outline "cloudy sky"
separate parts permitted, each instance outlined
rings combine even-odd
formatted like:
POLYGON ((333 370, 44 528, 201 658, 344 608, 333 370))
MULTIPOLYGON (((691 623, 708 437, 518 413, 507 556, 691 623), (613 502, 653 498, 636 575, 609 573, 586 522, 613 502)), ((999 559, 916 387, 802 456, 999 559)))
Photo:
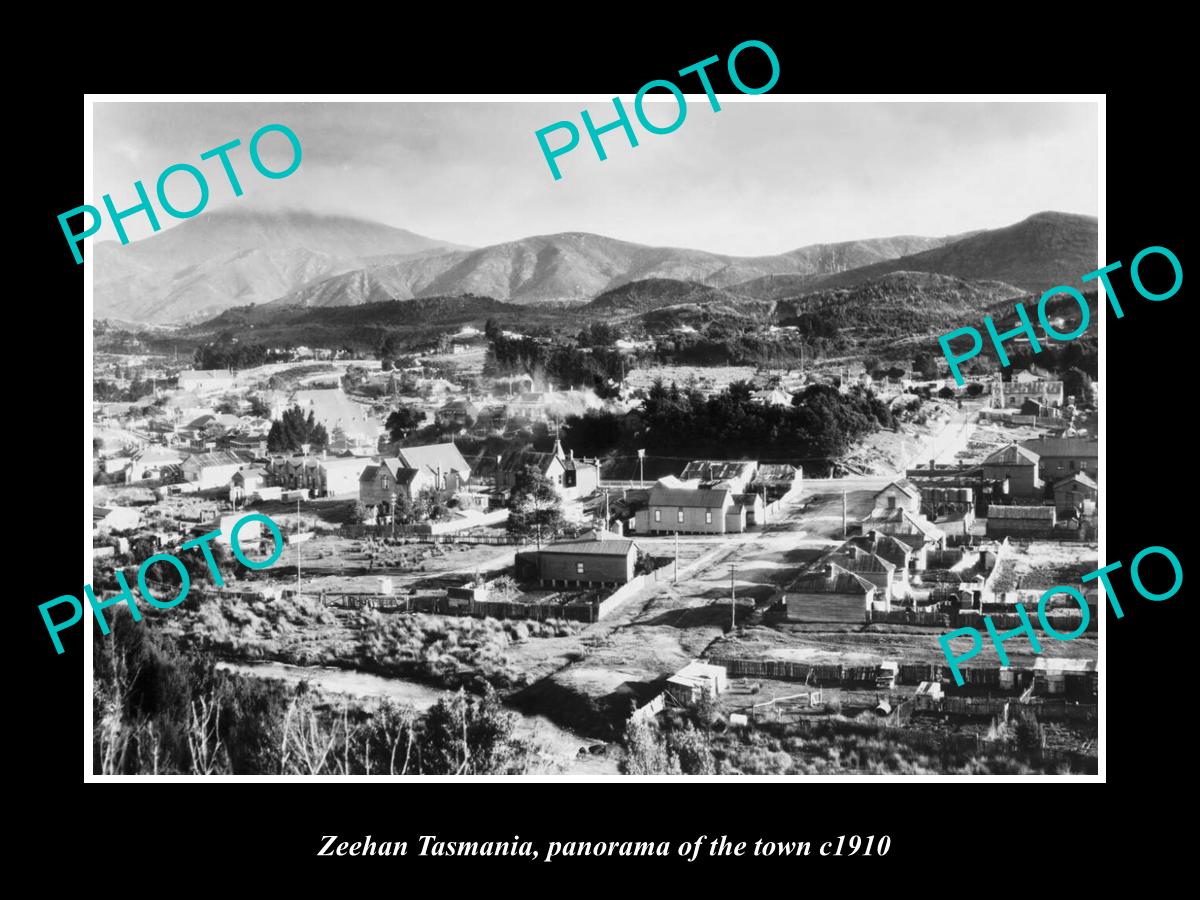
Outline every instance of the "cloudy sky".
MULTIPOLYGON (((137 203, 132 182, 141 179, 152 197, 158 173, 173 163, 190 162, 207 174, 211 192, 208 211, 230 204, 253 209, 290 208, 355 215, 458 244, 481 246, 538 234, 580 230, 652 245, 680 246, 739 255, 774 254, 815 243, 904 234, 937 235, 1008 225, 1042 209, 1097 215, 1097 110, 1092 103, 802 103, 770 97, 721 96, 717 113, 703 95, 690 96, 683 126, 669 135, 648 134, 632 114, 632 97, 623 97, 640 143, 632 149, 620 128, 602 136, 609 159, 599 161, 580 122, 580 109, 588 109, 598 127, 614 118, 611 100, 590 97, 576 102, 467 103, 97 103, 94 112, 94 192, 86 201, 102 208, 101 195, 111 193, 118 211, 137 203), (304 151, 300 168, 284 180, 267 180, 252 169, 247 148, 251 134, 267 123, 282 123, 296 131, 304 151), (558 159, 563 178, 554 181, 533 133, 564 118, 580 127, 580 146, 558 159), (200 153, 236 138, 243 144, 230 155, 246 194, 236 199, 217 159, 201 162, 200 153)), ((186 174, 170 177, 168 197, 181 210, 193 205, 198 194, 186 174)), ((274 133, 262 142, 265 163, 281 170, 291 158, 286 139, 274 133)), ((675 101, 646 104, 650 121, 666 125, 676 114, 675 101)), ((132 239, 151 233, 141 214, 126 221, 132 239)), ((115 239, 111 223, 95 239, 115 239)), ((554 148, 567 137, 560 131, 549 138, 554 148)), ((159 211, 164 228, 179 223, 159 211)))

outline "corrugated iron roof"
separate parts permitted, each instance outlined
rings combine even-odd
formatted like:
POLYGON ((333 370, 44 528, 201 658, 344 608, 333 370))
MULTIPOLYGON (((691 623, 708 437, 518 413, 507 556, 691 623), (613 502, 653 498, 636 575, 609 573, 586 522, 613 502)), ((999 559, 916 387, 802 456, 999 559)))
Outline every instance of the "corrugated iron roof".
POLYGON ((1007 519, 1020 519, 1053 520, 1055 516, 1055 510, 1053 506, 1001 506, 991 505, 988 511, 988 518, 1007 519))
POLYGON ((569 541, 552 544, 542 549, 541 553, 572 555, 627 556, 631 548, 635 546, 633 540, 623 539, 613 540, 569 541))
POLYGON ((803 574, 792 583, 790 590, 800 592, 859 594, 864 595, 869 592, 875 590, 875 586, 865 579, 834 563, 829 563, 803 574), (829 573, 824 572, 828 567, 829 573))
POLYGON ((1038 439, 1022 442, 1020 446, 1040 457, 1098 457, 1098 440, 1082 438, 1061 438, 1043 437, 1038 439))
POLYGON ((1014 443, 990 454, 984 461, 984 465, 1036 465, 1040 458, 1038 454, 1020 445, 1014 443))
POLYGON ((731 492, 725 489, 715 490, 680 488, 665 488, 656 486, 650 490, 648 502, 650 506, 669 506, 691 508, 722 508, 731 500, 731 492))

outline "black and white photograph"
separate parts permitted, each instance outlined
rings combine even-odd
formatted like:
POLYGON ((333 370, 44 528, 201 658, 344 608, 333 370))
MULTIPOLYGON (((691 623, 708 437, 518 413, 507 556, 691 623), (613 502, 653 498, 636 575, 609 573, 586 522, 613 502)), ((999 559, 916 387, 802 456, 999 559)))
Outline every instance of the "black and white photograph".
MULTIPOLYGON (((1102 319, 1113 296, 1105 281, 1103 97, 816 97, 724 86, 707 95, 691 77, 680 94, 436 96, 287 99, 97 96, 90 104, 88 193, 62 224, 62 262, 83 272, 90 328, 90 584, 73 597, 38 596, 50 653, 83 632, 89 744, 84 780, 244 777, 248 780, 501 776, 540 781, 743 779, 930 780, 954 777, 1102 778, 1102 629, 1115 620, 1102 578, 1102 319)), ((1166 294, 1174 256, 1150 254, 1139 269, 1147 291, 1166 294)), ((1127 258, 1111 278, 1130 312, 1140 303, 1127 258)))

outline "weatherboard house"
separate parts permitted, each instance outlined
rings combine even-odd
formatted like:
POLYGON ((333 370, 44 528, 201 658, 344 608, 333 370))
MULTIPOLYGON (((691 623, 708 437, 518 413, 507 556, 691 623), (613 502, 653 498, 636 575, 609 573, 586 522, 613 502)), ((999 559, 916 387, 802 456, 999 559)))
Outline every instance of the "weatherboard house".
POLYGON ((392 458, 365 466, 359 477, 359 502, 378 516, 390 516, 393 510, 393 504, 401 497, 412 499, 415 495, 412 486, 417 473, 415 469, 404 467, 400 460, 392 458))
POLYGON ((1037 453, 1018 444, 1013 443, 990 454, 982 463, 983 475, 986 481, 996 482, 1001 485, 999 494, 1019 498, 1040 498, 1043 491, 1043 485, 1039 470, 1040 457, 1037 453))
POLYGON ((784 594, 786 618, 790 621, 832 623, 858 623, 864 621, 869 610, 888 610, 891 604, 886 600, 876 604, 877 588, 871 582, 833 562, 824 562, 818 564, 795 580, 784 594))
POLYGON ((594 540, 563 541, 551 544, 533 553, 522 553, 519 568, 532 570, 541 585, 574 588, 585 587, 617 587, 633 580, 637 556, 637 546, 629 539, 602 538, 594 540))
POLYGON ((718 534, 743 532, 746 527, 746 512, 744 507, 735 501, 734 492, 726 488, 708 488, 670 487, 657 484, 650 491, 647 506, 635 512, 635 528, 638 533, 695 533, 718 534))

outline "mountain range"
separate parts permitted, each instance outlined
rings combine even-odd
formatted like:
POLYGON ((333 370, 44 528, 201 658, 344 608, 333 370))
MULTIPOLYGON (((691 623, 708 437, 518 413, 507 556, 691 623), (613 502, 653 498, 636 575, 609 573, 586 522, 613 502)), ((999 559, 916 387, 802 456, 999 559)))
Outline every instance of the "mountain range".
POLYGON ((1005 228, 941 237, 906 236, 812 245, 778 255, 738 257, 682 248, 653 247, 593 234, 574 232, 530 237, 474 250, 366 220, 309 213, 254 213, 219 209, 132 245, 96 244, 96 317, 143 323, 194 323, 235 307, 258 306, 256 318, 294 314, 298 309, 350 307, 396 300, 472 295, 518 305, 560 300, 587 305, 587 312, 621 316, 679 304, 737 305, 739 298, 779 302, 812 293, 846 289, 899 272, 929 273, 963 281, 993 282, 979 297, 1038 292, 1058 283, 1072 283, 1096 266, 1097 219, 1057 212, 1039 213, 1005 228))
POLYGON ((462 247, 396 228, 351 217, 300 212, 253 212, 234 207, 208 212, 178 226, 126 246, 110 241, 95 244, 95 318, 112 318, 138 323, 176 323, 206 319, 234 306, 270 302, 301 286, 339 274, 403 258, 457 250, 462 247))

